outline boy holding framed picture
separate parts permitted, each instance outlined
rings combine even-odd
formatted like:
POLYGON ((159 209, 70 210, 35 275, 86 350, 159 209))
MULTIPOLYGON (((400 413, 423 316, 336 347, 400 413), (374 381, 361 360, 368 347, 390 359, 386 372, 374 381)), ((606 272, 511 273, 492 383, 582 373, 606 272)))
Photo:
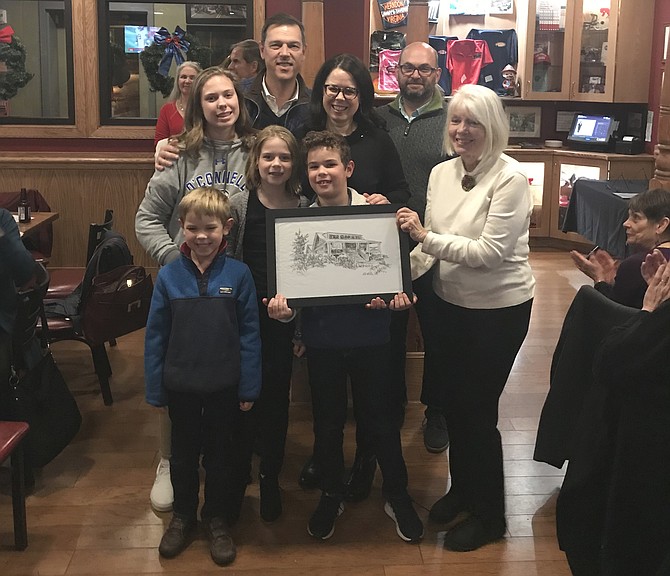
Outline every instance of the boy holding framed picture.
MULTIPOLYGON (((387 304, 378 296, 366 304, 311 306, 302 309, 302 340, 307 349, 309 380, 312 396, 315 439, 315 457, 322 472, 321 499, 308 524, 308 534, 323 540, 333 536, 335 519, 344 511, 344 482, 343 432, 347 413, 347 375, 350 379, 357 420, 363 418, 368 422, 384 481, 382 491, 386 500, 385 513, 395 521, 397 534, 406 542, 417 542, 423 537, 423 525, 415 510, 407 490, 407 471, 403 457, 398 422, 388 416, 392 408, 388 393, 390 357, 390 311, 409 308, 412 304, 405 293, 399 293, 387 304)), ((309 181, 317 196, 314 206, 341 206, 389 203, 385 196, 377 194, 367 198, 346 185, 354 169, 349 147, 344 138, 331 132, 309 132, 303 142, 309 181)), ((294 316, 284 296, 278 294, 268 302, 268 316, 278 320, 286 320, 294 316)))

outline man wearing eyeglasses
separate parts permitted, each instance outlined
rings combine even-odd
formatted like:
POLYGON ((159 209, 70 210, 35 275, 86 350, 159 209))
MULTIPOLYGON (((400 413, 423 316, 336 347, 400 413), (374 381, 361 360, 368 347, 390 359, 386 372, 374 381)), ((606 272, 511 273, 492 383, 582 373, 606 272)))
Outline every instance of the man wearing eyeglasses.
POLYGON ((295 134, 305 123, 308 116, 310 91, 300 74, 305 58, 305 37, 304 26, 300 21, 285 13, 278 13, 267 19, 262 29, 260 51, 265 64, 265 74, 259 75, 247 94, 246 104, 254 128, 261 129, 269 125, 282 125, 295 134))
MULTIPOLYGON (((410 188, 410 199, 407 205, 418 213, 423 222, 426 203, 426 192, 430 173, 433 167, 447 158, 442 151, 443 134, 446 117, 446 104, 443 93, 438 84, 441 72, 437 63, 438 53, 426 43, 416 42, 405 47, 401 53, 396 71, 400 92, 393 102, 376 110, 386 121, 390 135, 398 150, 404 172, 410 188)), ((426 406, 424 425, 424 444, 427 450, 434 453, 444 452, 450 443, 445 419, 440 409, 441 403, 438 398, 439 388, 431 384, 432 378, 428 372, 424 372, 421 400, 426 406)), ((424 306, 430 297, 435 297, 431 288, 432 276, 429 272, 414 282, 414 290, 419 299, 415 307, 420 323, 425 346, 430 346, 431 316, 423 312, 424 306)), ((402 379, 405 370, 395 370, 402 379)), ((405 357, 404 351, 395 353, 397 357, 405 357)), ((399 389, 404 389, 404 383, 399 383, 399 389)))

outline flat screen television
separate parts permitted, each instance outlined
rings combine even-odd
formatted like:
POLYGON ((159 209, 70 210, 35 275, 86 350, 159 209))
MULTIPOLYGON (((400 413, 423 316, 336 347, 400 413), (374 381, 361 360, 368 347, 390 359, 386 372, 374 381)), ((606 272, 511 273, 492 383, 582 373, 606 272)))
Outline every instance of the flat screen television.
POLYGON ((576 113, 574 117, 567 139, 570 146, 574 148, 601 150, 607 149, 610 145, 610 141, 616 127, 616 122, 612 117, 608 116, 576 113))
POLYGON ((124 47, 126 53, 139 53, 152 44, 154 40, 154 36, 161 27, 149 26, 138 26, 126 25, 124 28, 124 47))

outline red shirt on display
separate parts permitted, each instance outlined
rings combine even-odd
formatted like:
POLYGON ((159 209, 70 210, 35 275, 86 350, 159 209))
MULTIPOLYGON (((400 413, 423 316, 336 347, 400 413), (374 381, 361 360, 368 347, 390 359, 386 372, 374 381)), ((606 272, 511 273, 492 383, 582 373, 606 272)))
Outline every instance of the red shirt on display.
POLYGON ((452 92, 455 92, 462 84, 478 84, 481 69, 494 61, 489 51, 487 44, 484 40, 466 40, 452 40, 447 43, 447 67, 451 74, 452 80, 452 92))

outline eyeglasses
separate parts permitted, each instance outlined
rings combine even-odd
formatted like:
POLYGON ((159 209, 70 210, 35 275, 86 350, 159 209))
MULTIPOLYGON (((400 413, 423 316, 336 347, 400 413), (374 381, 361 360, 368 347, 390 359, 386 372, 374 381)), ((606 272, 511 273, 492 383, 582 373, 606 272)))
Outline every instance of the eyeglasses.
POLYGON ((418 71, 419 75, 423 77, 427 77, 438 69, 425 64, 423 64, 417 67, 410 63, 400 64, 399 68, 402 74, 406 76, 410 76, 416 71, 418 71))
POLYGON ((352 100, 358 97, 359 91, 357 88, 351 87, 341 87, 336 85, 330 84, 324 84, 324 91, 328 96, 336 98, 341 92, 345 100, 352 100))

